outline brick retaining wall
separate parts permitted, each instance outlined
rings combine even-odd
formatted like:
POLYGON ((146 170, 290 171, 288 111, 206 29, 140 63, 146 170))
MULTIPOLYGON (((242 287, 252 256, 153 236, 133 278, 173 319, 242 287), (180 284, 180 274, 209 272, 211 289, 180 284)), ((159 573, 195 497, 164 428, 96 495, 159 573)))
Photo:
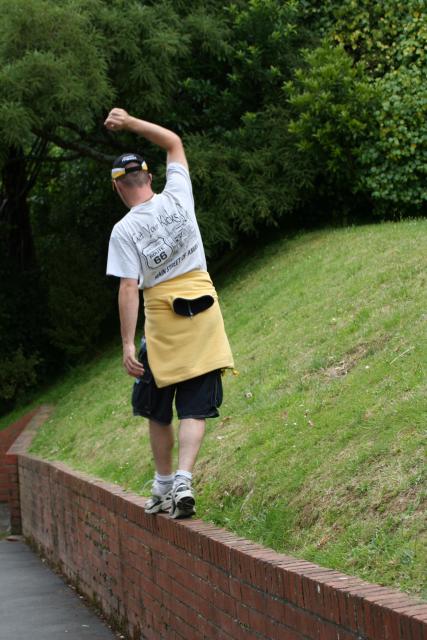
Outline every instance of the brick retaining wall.
POLYGON ((17 421, 6 428, 0 431, 0 503, 9 503, 10 489, 9 466, 14 464, 12 459, 6 458, 6 454, 13 443, 30 421, 38 409, 35 409, 24 416, 17 421))
MULTIPOLYGON (((33 410, 24 416, 19 420, 0 432, 0 445, 3 449, 3 457, 0 449, 0 479, 3 481, 4 493, 2 494, 9 506, 11 533, 21 533, 21 515, 19 489, 18 458, 16 453, 13 453, 13 445, 19 435, 20 450, 26 451, 38 427, 47 419, 52 409, 49 405, 44 405, 33 410)), ((1 498, 0 502, 4 502, 1 498)))
POLYGON ((427 640, 427 605, 396 591, 382 587, 278 553, 199 520, 172 520, 165 516, 147 516, 143 511, 144 499, 117 486, 75 471, 60 463, 49 463, 26 453, 30 433, 23 433, 10 451, 18 459, 22 526, 23 533, 80 591, 98 605, 110 621, 131 639, 169 640, 427 640))
POLYGON ((6 455, 10 447, 38 412, 37 407, 12 424, 0 431, 0 504, 8 504, 10 531, 14 533, 20 530, 20 521, 19 498, 16 491, 17 487, 18 477, 17 461, 16 457, 6 455))

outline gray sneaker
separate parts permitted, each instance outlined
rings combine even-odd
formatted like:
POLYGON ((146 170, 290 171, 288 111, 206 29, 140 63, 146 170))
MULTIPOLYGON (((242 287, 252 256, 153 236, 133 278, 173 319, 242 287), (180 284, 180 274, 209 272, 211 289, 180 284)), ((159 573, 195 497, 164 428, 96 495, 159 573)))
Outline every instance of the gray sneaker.
POLYGON ((172 491, 170 491, 165 494, 158 494, 153 492, 151 497, 146 502, 144 508, 145 512, 149 514, 154 514, 160 512, 170 512, 171 508, 172 500, 172 491))
POLYGON ((196 513, 195 506, 195 500, 193 491, 189 480, 180 477, 177 483, 172 490, 172 502, 170 514, 172 518, 183 518, 192 516, 196 513))

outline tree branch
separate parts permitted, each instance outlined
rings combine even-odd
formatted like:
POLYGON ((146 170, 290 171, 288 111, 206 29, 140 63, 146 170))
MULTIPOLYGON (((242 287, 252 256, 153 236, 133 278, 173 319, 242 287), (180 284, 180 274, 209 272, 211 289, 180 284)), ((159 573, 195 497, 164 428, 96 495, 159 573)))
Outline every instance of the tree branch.
POLYGON ((65 140, 56 134, 42 130, 34 130, 35 134, 43 139, 51 142, 64 149, 75 151, 81 156, 89 157, 99 161, 105 164, 110 164, 114 160, 115 156, 101 152, 95 149, 93 149, 79 142, 65 140))
POLYGON ((101 135, 91 135, 86 132, 73 123, 66 122, 63 126, 78 135, 80 139, 82 139, 97 145, 101 145, 109 147, 113 147, 121 151, 126 151, 129 145, 123 145, 118 138, 104 127, 98 127, 95 133, 101 135))
MULTIPOLYGON (((78 160, 80 157, 81 159, 81 154, 76 153, 72 153, 67 155, 55 157, 50 157, 48 156, 43 159, 43 162, 58 164, 62 162, 66 162, 78 160)), ((33 156, 28 156, 29 159, 33 159, 33 156)))

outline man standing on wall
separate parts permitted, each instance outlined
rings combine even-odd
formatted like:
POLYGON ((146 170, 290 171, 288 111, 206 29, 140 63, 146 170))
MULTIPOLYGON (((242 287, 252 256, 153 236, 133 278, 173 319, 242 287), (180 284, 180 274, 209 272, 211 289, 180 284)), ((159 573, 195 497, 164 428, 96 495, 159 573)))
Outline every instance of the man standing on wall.
POLYGON ((114 161, 112 171, 113 187, 130 211, 113 228, 109 245, 107 274, 120 277, 119 304, 124 366, 128 373, 136 378, 132 395, 133 413, 148 418, 150 439, 156 471, 151 496, 144 507, 148 513, 169 512, 173 518, 192 516, 195 512, 195 500, 191 483, 193 469, 204 435, 206 418, 216 417, 222 400, 221 370, 233 367, 233 359, 225 331, 216 292, 208 273, 202 241, 195 214, 192 187, 183 145, 180 137, 168 129, 131 116, 124 109, 114 108, 108 115, 104 125, 111 131, 130 131, 161 147, 167 154, 166 186, 160 194, 152 192, 151 175, 143 158, 135 153, 122 154, 114 161), (139 304, 139 288, 144 290, 145 334, 138 360, 135 351, 135 336, 139 304), (179 443, 178 470, 172 474, 172 455, 174 443, 172 420, 174 399, 180 421, 178 439, 179 443))

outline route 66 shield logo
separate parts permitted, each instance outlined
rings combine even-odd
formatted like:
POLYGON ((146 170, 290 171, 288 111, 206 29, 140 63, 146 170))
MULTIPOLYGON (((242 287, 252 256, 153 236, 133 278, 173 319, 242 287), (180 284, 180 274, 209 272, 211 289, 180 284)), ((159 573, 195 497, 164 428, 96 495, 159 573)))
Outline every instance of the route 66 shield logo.
POLYGON ((159 238, 151 242, 142 249, 142 252, 147 262, 148 267, 151 269, 155 269, 159 267, 168 260, 172 253, 172 249, 166 242, 163 238, 159 238))

